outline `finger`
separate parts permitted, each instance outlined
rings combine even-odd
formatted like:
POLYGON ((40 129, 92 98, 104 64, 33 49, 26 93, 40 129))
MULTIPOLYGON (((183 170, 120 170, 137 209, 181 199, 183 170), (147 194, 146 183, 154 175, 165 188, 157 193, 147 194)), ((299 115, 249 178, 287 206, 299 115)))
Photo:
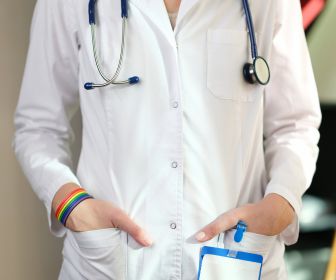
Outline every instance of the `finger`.
POLYGON ((201 242, 207 241, 211 239, 222 232, 234 227, 238 223, 239 219, 237 213, 237 211, 231 211, 224 213, 219 216, 213 221, 201 229, 195 236, 196 239, 201 242))
POLYGON ((120 209, 118 209, 113 218, 113 222, 112 223, 117 227, 127 232, 139 243, 144 246, 148 246, 152 245, 153 242, 151 238, 145 230, 143 229, 132 220, 125 212, 120 209))

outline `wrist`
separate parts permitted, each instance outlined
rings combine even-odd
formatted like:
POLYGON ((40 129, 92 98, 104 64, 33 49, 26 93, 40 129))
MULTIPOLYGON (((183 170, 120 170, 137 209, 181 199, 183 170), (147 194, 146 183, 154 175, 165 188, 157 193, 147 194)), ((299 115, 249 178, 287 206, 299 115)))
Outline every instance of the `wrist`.
POLYGON ((57 220, 65 226, 68 218, 73 210, 82 202, 93 197, 86 192, 83 188, 79 187, 74 190, 61 201, 55 212, 55 217, 56 215, 57 220))
POLYGON ((294 209, 287 199, 280 195, 275 193, 270 193, 264 197, 262 201, 271 205, 273 205, 278 208, 281 209, 286 209, 286 210, 295 212, 294 209))
POLYGON ((278 194, 274 193, 269 193, 271 194, 266 195, 262 201, 261 202, 269 211, 275 215, 274 219, 287 225, 291 224, 294 220, 295 215, 295 211, 291 204, 285 198, 278 194))
POLYGON ((67 183, 60 187, 60 188, 56 193, 52 201, 52 208, 54 212, 55 214, 57 210, 57 209, 62 202, 70 193, 79 188, 80 188, 80 186, 74 183, 67 183))

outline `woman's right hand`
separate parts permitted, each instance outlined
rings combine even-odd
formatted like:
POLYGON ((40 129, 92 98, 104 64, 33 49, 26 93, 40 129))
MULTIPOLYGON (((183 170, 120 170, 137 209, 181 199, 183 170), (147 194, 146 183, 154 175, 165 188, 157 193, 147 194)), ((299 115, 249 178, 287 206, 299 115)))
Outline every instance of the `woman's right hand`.
MULTIPOLYGON (((118 228, 127 232, 139 243, 144 246, 151 246, 152 241, 144 229, 143 229, 133 221, 130 218, 123 210, 115 206, 111 202, 95 199, 86 199, 76 206, 69 216, 66 222, 66 227, 73 231, 79 232, 93 230, 108 228, 118 228)), ((71 183, 65 185, 57 192, 53 201, 53 208, 55 212, 57 208, 66 195, 66 194, 71 192, 80 186, 71 183)))

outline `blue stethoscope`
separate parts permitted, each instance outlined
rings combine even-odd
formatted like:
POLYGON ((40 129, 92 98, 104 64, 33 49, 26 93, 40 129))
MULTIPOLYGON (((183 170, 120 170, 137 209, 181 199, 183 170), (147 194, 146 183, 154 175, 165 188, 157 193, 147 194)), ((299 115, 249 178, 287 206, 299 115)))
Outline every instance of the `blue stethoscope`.
MULTIPOLYGON (((98 72, 105 82, 103 83, 95 83, 89 82, 84 84, 84 89, 89 90, 96 88, 104 87, 112 84, 116 85, 125 84, 137 84, 141 79, 137 76, 133 76, 125 80, 118 81, 117 79, 121 69, 124 52, 125 36, 126 22, 128 14, 127 0, 121 0, 122 35, 121 47, 118 65, 113 77, 108 77, 102 69, 97 49, 96 38, 96 22, 95 5, 97 0, 89 0, 88 10, 89 16, 89 22, 91 29, 92 45, 95 62, 98 72)), ((270 70, 267 61, 262 57, 258 55, 258 52, 253 23, 248 0, 242 0, 247 24, 251 47, 252 63, 246 63, 243 67, 243 74, 245 81, 252 84, 256 84, 267 85, 270 79, 270 70)))

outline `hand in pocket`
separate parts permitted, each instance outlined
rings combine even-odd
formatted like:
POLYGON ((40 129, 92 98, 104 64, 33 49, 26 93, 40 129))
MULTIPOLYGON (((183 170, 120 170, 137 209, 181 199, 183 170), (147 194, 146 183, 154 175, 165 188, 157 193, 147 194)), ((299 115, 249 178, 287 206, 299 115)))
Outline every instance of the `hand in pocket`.
POLYGON ((247 225, 247 231, 253 233, 266 236, 274 236, 280 234, 294 219, 294 210, 288 202, 284 198, 279 195, 271 193, 262 200, 253 204, 248 204, 231 210, 220 215, 213 221, 201 229, 195 236, 198 241, 202 242, 207 241, 215 237, 215 236, 236 226, 240 220, 244 221, 247 225))
POLYGON ((88 199, 79 204, 71 213, 66 223, 66 227, 75 232, 82 232, 101 229, 110 228, 118 228, 127 232, 139 243, 144 246, 150 246, 152 242, 150 238, 144 229, 143 229, 132 220, 130 218, 123 210, 115 206, 110 202, 102 200, 94 199, 88 199))

